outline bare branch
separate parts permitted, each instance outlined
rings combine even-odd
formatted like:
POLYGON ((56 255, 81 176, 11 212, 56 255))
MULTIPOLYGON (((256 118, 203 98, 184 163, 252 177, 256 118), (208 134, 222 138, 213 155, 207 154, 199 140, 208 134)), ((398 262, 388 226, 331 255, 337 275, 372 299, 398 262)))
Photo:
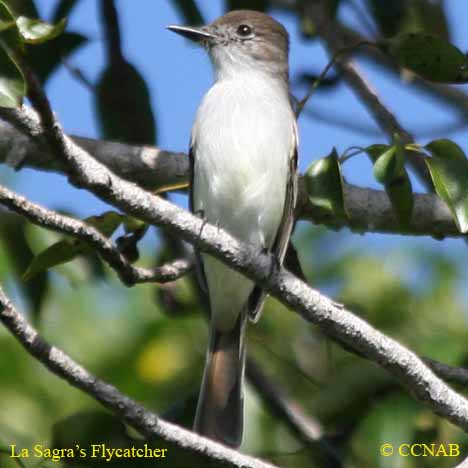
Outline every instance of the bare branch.
POLYGON ((98 230, 82 221, 60 214, 42 207, 11 191, 4 187, 0 186, 0 204, 23 216, 35 224, 58 232, 67 234, 84 241, 94 248, 109 265, 119 276, 123 283, 130 286, 137 283, 152 282, 169 282, 174 281, 189 272, 192 268, 192 261, 185 259, 181 259, 150 269, 136 267, 129 263, 108 238, 101 234, 98 230))
MULTIPOLYGON (((73 142, 78 145, 119 176, 131 181, 146 189, 157 191, 167 189, 187 186, 189 165, 187 154, 168 151, 148 146, 139 146, 72 136, 73 142)), ((40 142, 24 135, 18 131, 20 125, 14 125, 14 120, 18 111, 12 113, 0 108, 0 143, 0 163, 5 163, 15 168, 28 167, 61 173, 70 174, 63 161, 54 158, 49 148, 40 142)), ((32 113, 35 117, 33 131, 40 135, 41 131, 36 113, 32 113)), ((29 108, 25 107, 23 109, 31 112, 29 108)))
POLYGON ((243 454, 165 421, 121 393, 113 386, 95 377, 74 361, 63 351, 47 343, 14 307, 0 286, 0 320, 30 354, 36 358, 52 372, 65 380, 70 384, 97 400, 148 438, 158 437, 174 445, 182 450, 192 453, 195 457, 194 465, 203 466, 207 463, 215 462, 218 467, 275 468, 273 465, 243 454))
POLYGON ((44 130, 57 157, 66 162, 75 182, 111 204, 134 216, 151 224, 167 227, 172 233, 195 245, 201 250, 212 255, 259 284, 286 306, 302 316, 305 320, 317 325, 330 337, 339 343, 364 356, 391 372, 411 393, 419 401, 425 404, 437 414, 463 429, 468 431, 468 402, 434 374, 417 356, 399 343, 383 334, 364 321, 309 286, 284 269, 277 266, 271 255, 257 252, 252 246, 239 241, 220 228, 209 224, 188 212, 116 176, 63 134, 47 103, 42 103, 41 98, 32 100, 41 116, 44 130))

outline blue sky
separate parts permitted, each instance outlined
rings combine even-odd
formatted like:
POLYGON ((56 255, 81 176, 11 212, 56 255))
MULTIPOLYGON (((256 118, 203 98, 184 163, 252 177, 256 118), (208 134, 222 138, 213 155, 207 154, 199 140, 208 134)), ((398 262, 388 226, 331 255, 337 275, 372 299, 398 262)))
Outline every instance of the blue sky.
MULTIPOLYGON (((116 2, 120 15, 125 55, 141 72, 149 84, 159 132, 159 146, 176 151, 186 151, 191 126, 198 103, 212 82, 211 69, 203 51, 165 29, 165 25, 184 23, 168 0, 121 0, 116 2)), ((351 146, 361 146, 386 141, 364 109, 348 88, 342 84, 336 91, 313 95, 308 105, 317 112, 335 115, 347 121, 357 122, 376 131, 376 135, 364 135, 347 128, 339 128, 302 115, 300 122, 300 165, 303 171, 314 159, 327 155, 334 145, 340 152, 351 146)), ((442 128, 457 118, 452 111, 434 102, 425 96, 414 94, 392 76, 383 76, 381 71, 363 62, 362 68, 377 91, 407 129, 416 133, 421 130, 441 128, 440 133, 434 132, 429 139, 446 136, 442 128)), ((84 191, 71 188, 63 177, 27 170, 16 173, 0 166, 0 180, 36 201, 53 208, 70 208, 79 216, 87 216, 102 211, 105 205, 84 191)), ((68 133, 98 138, 93 109, 93 95, 62 68, 48 83, 47 91, 57 115, 68 133)), ((69 60, 72 65, 81 69, 92 82, 96 81, 104 66, 102 34, 96 0, 81 0, 70 17, 69 30, 81 32, 90 38, 90 43, 69 60)), ((318 73, 327 63, 327 56, 318 42, 305 42, 301 37, 295 18, 283 12, 273 11, 273 15, 285 24, 291 35, 291 75, 294 91, 301 98, 306 88, 296 85, 296 78, 299 72, 306 70, 318 73)), ((400 236, 352 235, 343 232, 335 235, 340 239, 346 237, 345 248, 359 247, 379 253, 393 247, 439 249, 456 258, 460 249, 468 254, 462 241, 439 242, 426 238, 404 238, 400 236)), ((453 32, 452 41, 464 51, 468 50, 468 35, 462 33, 468 29, 468 6, 466 2, 447 0, 446 5, 453 32)), ((372 177, 372 169, 365 156, 351 160, 345 167, 345 175, 349 181, 366 186, 377 186, 372 177)), ((200 0, 198 2, 206 20, 211 21, 223 12, 224 1, 200 0)), ((43 17, 47 18, 55 2, 48 0, 35 0, 43 17)), ((468 150, 468 132, 464 129, 449 136, 468 150)), ((343 14, 348 23, 357 24, 359 19, 353 10, 345 7, 343 14)), ((423 143, 428 141, 427 135, 417 141, 423 143)))

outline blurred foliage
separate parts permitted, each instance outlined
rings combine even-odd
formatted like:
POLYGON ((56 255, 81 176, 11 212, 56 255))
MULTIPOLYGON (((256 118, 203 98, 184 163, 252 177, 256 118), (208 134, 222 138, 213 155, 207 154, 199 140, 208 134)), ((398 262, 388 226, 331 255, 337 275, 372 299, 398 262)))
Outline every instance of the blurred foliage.
MULTIPOLYGON (((207 339, 206 326, 192 282, 187 277, 173 284, 187 313, 174 315, 162 300, 154 308, 151 284, 125 290, 106 268, 103 280, 88 282, 89 268, 80 260, 75 260, 65 267, 69 272, 59 270, 51 275, 53 290, 48 295, 41 322, 41 328, 47 339, 65 350, 92 372, 116 385, 120 390, 179 424, 191 427, 207 339)), ((390 375, 378 367, 348 353, 326 339, 312 326, 305 327, 300 317, 287 311, 274 300, 269 299, 261 321, 248 331, 249 348, 265 371, 311 416, 320 420, 348 467, 380 466, 379 444, 403 442, 460 443, 468 448, 468 437, 410 398, 390 375)), ((309 282, 323 291, 332 289, 334 297, 374 325, 419 353, 456 365, 468 364, 466 345, 468 333, 461 325, 468 298, 458 296, 460 267, 456 261, 437 251, 409 251, 400 249, 387 253, 387 260, 365 251, 348 249, 345 255, 337 254, 351 234, 333 233, 300 225, 295 242, 309 282)), ((30 446, 39 441, 52 447, 66 447, 72 441, 86 447, 94 441, 120 447, 139 446, 141 439, 100 408, 98 404, 53 376, 22 350, 6 332, 0 331, 0 398, 10 410, 0 413, 0 443, 30 446)), ((246 451, 259 454, 267 453, 269 458, 285 467, 322 467, 321 459, 301 447, 281 423, 259 403, 253 388, 248 387, 246 451)), ((0 260, 0 282, 22 285, 20 277, 11 270, 13 260, 2 256, 0 260)), ((455 459, 432 461, 409 458, 402 461, 404 467, 435 466, 452 466, 455 459)), ((13 466, 0 456, 0 468, 13 466)), ((38 466, 38 460, 25 460, 25 466, 38 466)), ((152 262, 146 251, 142 264, 152 262)), ((33 227, 33 232, 44 237, 44 231, 33 227)), ((48 242, 57 235, 47 234, 48 242)))
MULTIPOLYGON (((142 285, 126 290, 87 246, 38 228, 0 210, 0 282, 47 339, 65 351, 92 372, 171 421, 191 428, 207 343, 206 302, 192 276, 162 286, 142 285), (34 260, 40 263, 36 276, 25 282, 23 275, 34 260), (50 273, 42 271, 51 265, 50 251, 44 255, 49 247, 60 252, 50 273)), ((342 349, 270 298, 260 322, 248 330, 249 350, 265 372, 311 417, 322 423, 328 442, 341 457, 343 467, 445 468, 456 465, 455 458, 381 458, 379 450, 382 443, 461 444, 461 453, 468 453, 468 436, 414 401, 386 371, 342 349)), ((364 319, 418 353, 454 365, 468 365, 466 314, 468 299, 460 282, 464 261, 450 256, 441 249, 411 249, 400 246, 383 252, 347 247, 352 235, 299 224, 294 241, 308 282, 346 305, 364 319)), ((140 446, 147 442, 82 393, 55 377, 25 352, 4 329, 0 330, 0 468, 19 466, 7 456, 11 443, 23 448, 39 444, 53 448, 86 447, 95 442, 113 447, 140 446)), ((404 1, 368 0, 362 3, 385 42, 385 50, 403 67, 434 81, 452 81, 467 62, 449 42, 450 34, 442 2, 425 0, 404 1)), ((156 141, 156 118, 150 102, 150 88, 142 74, 104 34, 109 58, 97 81, 94 103, 103 137, 148 145, 156 141)), ((310 448, 305 448, 263 404, 252 386, 247 386, 245 451, 265 457, 286 468, 332 468, 327 460, 310 448)), ((22 15, 32 19, 39 16, 32 0, 13 0, 6 2, 13 13, 0 9, 3 38, 21 43, 30 64, 44 83, 69 55, 90 41, 87 37, 68 31, 52 39, 53 26, 27 22, 45 32, 41 37, 52 40, 40 45, 29 45, 12 18, 22 15)), ((439 196, 449 205, 461 229, 466 230, 468 216, 467 181, 466 158, 461 148, 443 138, 418 149, 432 157, 428 163, 439 196)), ((358 150, 374 161, 374 174, 387 192, 401 224, 407 222, 412 205, 411 181, 404 167, 407 148, 401 148, 397 135, 392 145, 375 144, 358 150)), ((344 217, 342 162, 335 151, 314 163, 307 172, 307 186, 312 204, 328 213, 344 217)), ((157 248, 137 245, 147 230, 144 225, 126 222, 124 226, 106 225, 106 234, 118 237, 117 244, 128 257, 148 267, 169 260, 184 251, 183 244, 162 231, 157 248)), ((187 24, 203 24, 203 12, 196 0, 173 0, 173 5, 187 24)), ((95 460, 64 460, 57 462, 36 458, 20 460, 25 467, 103 466, 95 460)), ((78 0, 55 0, 50 20, 51 25, 72 14, 78 0)), ((159 465, 175 467, 200 466, 170 447, 170 456, 159 465)), ((22 79, 9 55, 0 48, 3 78, 10 70, 15 82, 23 87, 22 79)), ((224 1, 225 8, 254 8, 268 11, 271 1, 224 1)), ((346 1, 328 0, 327 11, 338 18, 346 1)), ((296 18, 309 39, 315 37, 315 25, 303 18, 296 18)), ((7 104, 17 105, 24 94, 24 87, 13 92, 7 104)), ((109 29, 120 35, 118 20, 109 29)), ((165 447, 157 440, 150 443, 157 448, 165 447)), ((136 464, 154 466, 153 461, 136 464)))

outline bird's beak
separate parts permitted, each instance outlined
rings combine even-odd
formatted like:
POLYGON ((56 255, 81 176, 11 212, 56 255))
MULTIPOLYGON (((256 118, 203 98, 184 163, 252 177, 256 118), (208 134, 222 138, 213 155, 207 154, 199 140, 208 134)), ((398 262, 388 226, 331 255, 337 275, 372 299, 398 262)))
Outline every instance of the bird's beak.
POLYGON ((206 31, 206 29, 202 27, 191 27, 172 25, 170 25, 166 28, 176 33, 193 41, 198 42, 205 40, 209 40, 215 37, 214 35, 206 31))

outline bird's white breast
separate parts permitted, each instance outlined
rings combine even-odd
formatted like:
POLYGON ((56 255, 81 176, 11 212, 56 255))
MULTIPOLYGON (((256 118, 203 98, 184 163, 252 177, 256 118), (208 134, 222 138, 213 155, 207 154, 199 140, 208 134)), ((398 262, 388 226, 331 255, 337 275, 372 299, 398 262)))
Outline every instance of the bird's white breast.
POLYGON ((209 221, 218 224, 240 239, 265 247, 272 245, 283 211, 289 159, 293 142, 294 118, 287 94, 276 81, 266 79, 253 73, 242 73, 233 78, 217 81, 204 98, 197 114, 192 134, 192 144, 196 153, 194 171, 194 206, 196 210, 202 210, 209 221))

